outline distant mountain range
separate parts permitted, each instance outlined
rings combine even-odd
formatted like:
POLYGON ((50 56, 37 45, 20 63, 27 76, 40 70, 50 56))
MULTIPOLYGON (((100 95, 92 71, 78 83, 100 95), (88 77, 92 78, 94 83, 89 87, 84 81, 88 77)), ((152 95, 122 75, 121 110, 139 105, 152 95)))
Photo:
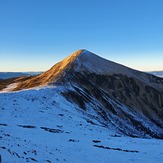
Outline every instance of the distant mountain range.
MULTIPOLYGON (((0 72, 0 79, 6 79, 19 77, 26 76, 34 76, 38 75, 42 73, 41 71, 37 72, 0 72)), ((152 74, 159 77, 163 77, 163 71, 150 71, 146 73, 152 74)))
POLYGON ((18 77, 25 76, 32 76, 30 75, 34 76, 39 74, 43 72, 0 72, 0 79, 5 79, 18 77))

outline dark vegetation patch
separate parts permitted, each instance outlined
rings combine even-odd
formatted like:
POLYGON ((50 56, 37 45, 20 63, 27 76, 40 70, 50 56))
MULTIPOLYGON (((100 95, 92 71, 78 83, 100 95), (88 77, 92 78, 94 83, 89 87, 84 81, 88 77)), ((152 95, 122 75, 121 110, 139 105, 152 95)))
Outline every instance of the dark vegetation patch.
POLYGON ((94 145, 94 147, 105 149, 112 150, 125 152, 138 153, 140 151, 134 150, 126 150, 119 148, 113 148, 105 146, 99 145, 94 145))
POLYGON ((20 158, 19 154, 15 152, 12 152, 13 155, 18 157, 19 158, 20 158))
MULTIPOLYGON (((16 156, 19 158, 21 158, 17 152, 11 151, 12 150, 5 148, 7 147, 2 146, 4 147, 0 147, 2 148, 0 149, 7 150, 11 155, 16 156)), ((0 161, 0 163, 1 163, 1 162, 0 161)))
POLYGON ((54 133, 63 133, 64 131, 63 130, 50 128, 44 127, 39 127, 42 129, 49 132, 54 133))
POLYGON ((92 140, 92 142, 96 143, 100 143, 102 141, 98 140, 92 140))
POLYGON ((17 125, 17 126, 25 128, 36 128, 36 126, 26 125, 17 125))
POLYGON ((1 124, 0 122, 0 126, 7 126, 7 124, 1 124))
POLYGON ((86 101, 83 96, 74 91, 71 91, 71 90, 67 92, 62 92, 62 95, 69 101, 78 105, 79 107, 80 108, 84 110, 86 110, 85 103, 86 101))
POLYGON ((79 142, 79 140, 70 139, 67 141, 72 142, 79 142))
POLYGON ((97 124, 92 121, 88 119, 86 119, 87 123, 89 123, 93 125, 95 125, 97 124))
POLYGON ((65 132, 66 134, 70 134, 70 132, 65 132))
POLYGON ((2 146, 1 149, 6 149, 6 147, 4 146, 2 146))
POLYGON ((28 162, 33 161, 37 162, 39 161, 34 158, 30 157, 28 158, 26 158, 27 163, 28 162))
POLYGON ((63 126, 59 125, 56 126, 59 128, 63 128, 63 126))
POLYGON ((57 114, 60 116, 64 116, 64 114, 57 114))

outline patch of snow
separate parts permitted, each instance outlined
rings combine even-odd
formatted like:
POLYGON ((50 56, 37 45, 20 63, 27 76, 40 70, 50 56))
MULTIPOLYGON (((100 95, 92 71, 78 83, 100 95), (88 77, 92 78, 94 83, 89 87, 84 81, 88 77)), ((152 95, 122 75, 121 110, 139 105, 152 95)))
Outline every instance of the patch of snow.
POLYGON ((5 88, 1 91, 0 92, 1 93, 8 92, 14 89, 15 87, 16 89, 17 83, 13 83, 11 84, 10 84, 5 88))
POLYGON ((27 90, 9 93, 1 93, 0 96, 0 133, 1 131, 0 140, 0 154, 2 158, 2 162, 11 162, 15 163, 30 162, 63 162, 72 163, 99 162, 103 163, 114 162, 119 163, 124 162, 129 163, 142 162, 155 163, 153 162, 162 163, 163 161, 163 151, 162 153, 163 144, 163 140, 133 138, 116 135, 116 133, 100 125, 92 125, 85 119, 87 115, 82 115, 78 108, 66 100, 60 93, 61 91, 65 91, 65 87, 59 86, 61 87, 53 87, 27 90))

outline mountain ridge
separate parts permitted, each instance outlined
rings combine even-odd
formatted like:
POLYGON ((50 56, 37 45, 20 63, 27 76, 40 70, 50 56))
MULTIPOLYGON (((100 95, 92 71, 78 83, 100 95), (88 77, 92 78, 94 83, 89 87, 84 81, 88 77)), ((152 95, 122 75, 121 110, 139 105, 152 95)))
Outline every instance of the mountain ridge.
POLYGON ((83 50, 79 50, 77 51, 66 58, 62 60, 63 61, 57 63, 48 70, 37 76, 27 80, 23 82, 18 84, 16 88, 13 90, 15 91, 23 89, 28 89, 33 87, 42 86, 46 85, 57 79, 57 77, 59 77, 63 72, 76 58, 83 50))
MULTIPOLYGON (((55 82, 60 80, 59 77, 63 78, 71 67, 75 67, 75 71, 80 71, 78 72, 84 71, 104 75, 109 75, 118 74, 127 75, 128 77, 132 77, 140 79, 143 81, 147 82, 156 88, 159 87, 154 85, 159 85, 159 83, 157 83, 157 77, 155 77, 150 74, 135 70, 125 66, 105 59, 95 54, 88 51, 88 50, 83 49, 77 51, 73 53, 69 56, 61 61, 57 63, 48 70, 36 76, 29 78, 24 78, 22 82, 18 82, 17 85, 13 91, 17 91, 23 89, 27 89, 35 87, 48 85, 50 84, 54 84, 55 82)), ((162 88, 158 88, 163 90, 162 88)))

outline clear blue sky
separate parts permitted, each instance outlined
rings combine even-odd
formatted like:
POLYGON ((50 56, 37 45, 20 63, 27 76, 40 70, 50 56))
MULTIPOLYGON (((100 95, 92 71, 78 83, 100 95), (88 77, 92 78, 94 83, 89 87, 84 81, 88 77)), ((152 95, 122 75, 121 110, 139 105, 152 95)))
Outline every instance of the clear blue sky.
POLYGON ((0 71, 43 71, 48 69, 57 62, 79 49, 86 49, 108 59, 125 65, 140 70, 148 71, 153 70, 163 70, 163 0, 0 0, 0 71))

